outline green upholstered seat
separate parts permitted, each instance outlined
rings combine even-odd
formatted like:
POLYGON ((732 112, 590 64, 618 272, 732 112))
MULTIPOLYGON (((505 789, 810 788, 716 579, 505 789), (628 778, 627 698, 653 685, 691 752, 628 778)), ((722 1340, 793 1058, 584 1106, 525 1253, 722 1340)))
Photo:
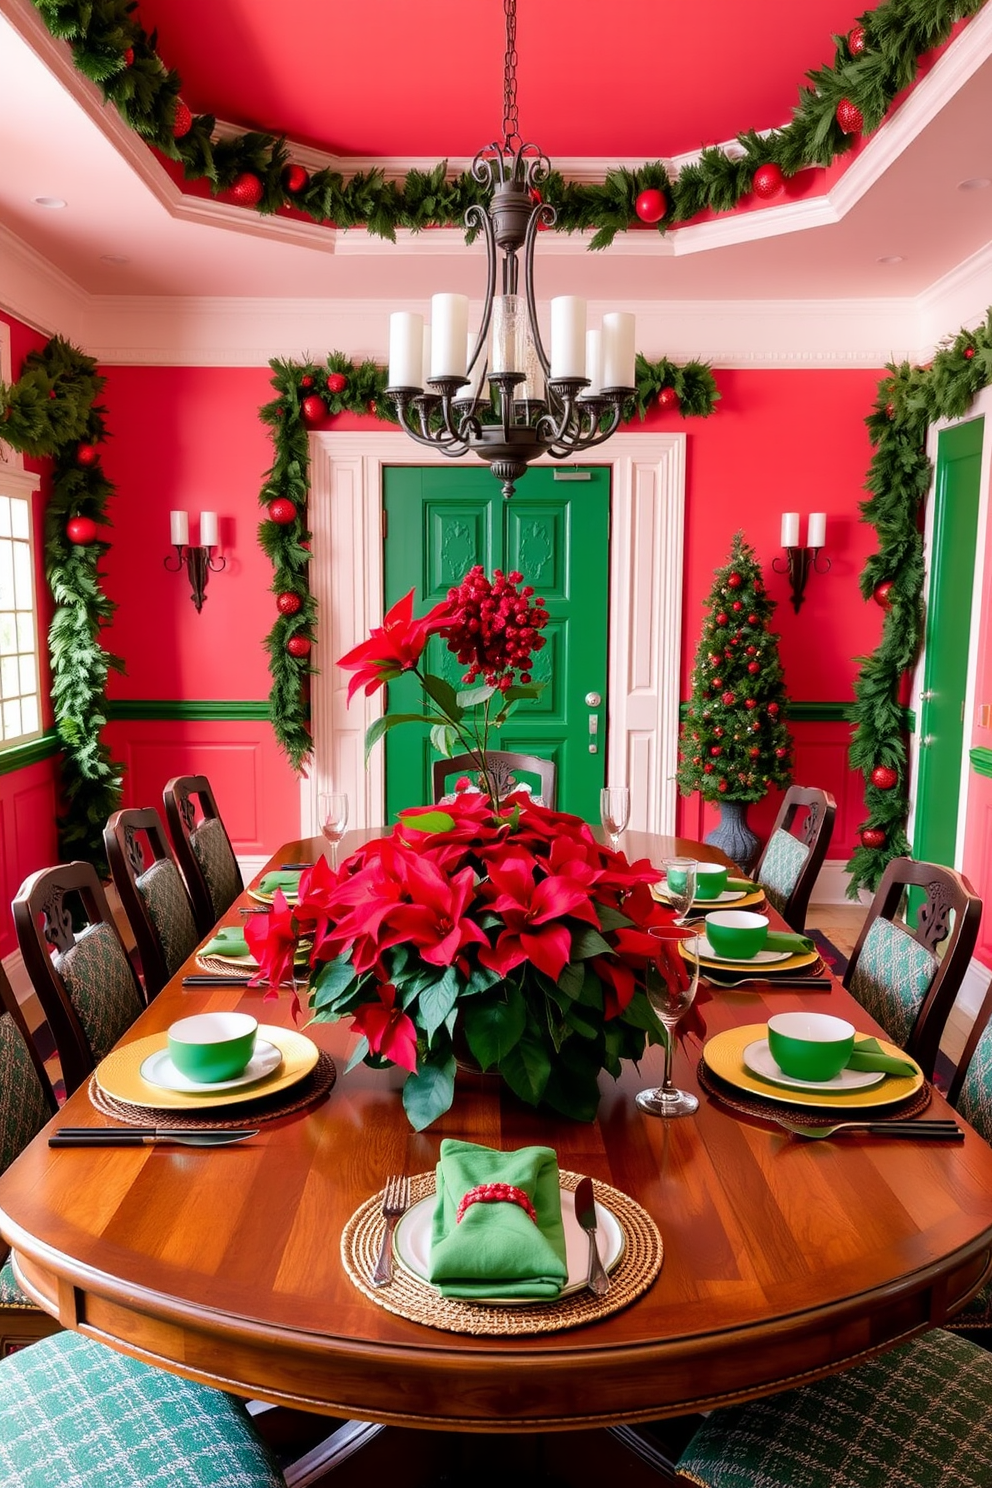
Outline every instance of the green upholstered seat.
MULTIPOLYGON (((0 1172, 4 1171, 46 1123, 52 1113, 52 1101, 43 1084, 37 1060, 10 1010, 0 1014, 0 1172)), ((0 1269, 0 1355, 29 1343, 54 1331, 58 1325, 36 1306, 18 1286, 6 1247, 0 1241, 0 1258, 5 1258, 0 1269)), ((8 1001, 13 1007, 13 996, 5 979, 0 1005, 8 1001)))
POLYGON ((88 925, 80 934, 75 944, 59 957, 57 967, 81 1022, 96 1062, 104 1058, 143 1010, 131 967, 119 937, 111 925, 104 923, 88 925))
POLYGON ((849 984, 849 991, 899 1045, 906 1045, 920 1009, 938 968, 938 960, 928 949, 917 942, 905 928, 884 918, 878 918, 870 926, 849 984))
POLYGON ((992 1480, 992 1357, 984 1349, 942 1330, 935 1330, 868 1363, 801 1388, 747 1405, 713 1412, 695 1434, 678 1462, 679 1477, 707 1488, 988 1488, 992 1480))
POLYGON ((761 863, 760 881, 767 899, 777 911, 781 913, 793 891, 809 856, 810 849, 789 832, 776 829, 770 838, 761 863))
POLYGON ((285 1481, 255 1433, 243 1405, 217 1391, 141 1364, 75 1333, 60 1333, 0 1361, 0 1481, 4 1488, 285 1488, 285 1481))
POLYGON ((241 874, 222 823, 218 818, 206 818, 190 834, 190 844, 205 879, 216 919, 225 913, 242 889, 241 874))
MULTIPOLYGON (((966 1048, 967 1065, 959 1091, 952 1088, 952 1097, 959 1112, 988 1142, 992 1143, 992 1024, 985 1021, 970 1056, 966 1048)), ((990 1281, 946 1324, 948 1328, 974 1333, 986 1347, 992 1336, 992 1281, 990 1281)), ((986 1006, 978 1017, 984 1019, 988 1010, 986 1006)))
POLYGON ((143 900, 160 942, 166 970, 171 977, 196 947, 199 938, 188 893, 175 863, 170 859, 159 859, 135 880, 135 885, 143 900))

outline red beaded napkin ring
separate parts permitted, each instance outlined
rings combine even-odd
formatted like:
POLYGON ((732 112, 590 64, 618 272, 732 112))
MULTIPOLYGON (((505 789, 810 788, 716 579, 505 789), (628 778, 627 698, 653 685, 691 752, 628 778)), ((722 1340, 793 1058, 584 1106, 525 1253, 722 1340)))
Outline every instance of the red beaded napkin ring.
POLYGON ((460 1202, 456 1214, 456 1224, 460 1223, 467 1209, 476 1203, 486 1203, 509 1202, 520 1206, 533 1222, 537 1224, 537 1214, 531 1201, 524 1191, 506 1183, 479 1184, 465 1193, 460 1202))

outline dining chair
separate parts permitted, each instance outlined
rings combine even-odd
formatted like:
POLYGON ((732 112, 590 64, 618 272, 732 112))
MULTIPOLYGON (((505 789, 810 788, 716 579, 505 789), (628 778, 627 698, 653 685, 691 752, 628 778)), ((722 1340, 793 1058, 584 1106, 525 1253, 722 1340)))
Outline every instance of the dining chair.
MULTIPOLYGON (((947 1099, 987 1142, 992 1144, 992 981, 971 1028, 948 1088, 947 1099)), ((988 1348, 992 1344, 992 1279, 945 1325, 949 1329, 963 1332, 988 1348)))
MULTIPOLYGON (((57 1107, 42 1061, 6 975, 0 966, 0 1172, 4 1171, 56 1111, 57 1107)), ((59 1330, 59 1324, 31 1301, 18 1285, 7 1248, 0 1246, 0 1359, 59 1330)))
POLYGON ((942 1033, 976 943, 983 905, 966 878, 951 868, 900 857, 891 860, 884 871, 843 977, 843 984, 897 1044, 913 1056, 927 1078, 932 1078, 942 1033), (917 887, 926 895, 917 911, 915 929, 898 919, 908 888, 917 887))
POLYGON ((829 846, 836 814, 836 802, 832 794, 819 788, 791 786, 785 794, 770 835, 754 872, 754 877, 764 890, 767 899, 794 931, 803 932, 811 893, 829 846))
POLYGON ((972 1342, 939 1328, 858 1367, 748 1405, 715 1410, 706 1418, 678 1459, 677 1478, 709 1488, 843 1488, 988 1488, 992 1446, 992 1356, 972 1342))
POLYGON ((168 841, 159 813, 153 808, 140 809, 128 808, 113 813, 104 830, 104 842, 113 880, 136 941, 147 998, 155 996, 196 947, 200 938, 190 897, 168 841))
MULTIPOLYGON (((501 797, 508 795, 515 784, 521 784, 520 775, 533 776, 538 787, 534 794, 543 806, 551 810, 556 809, 556 764, 552 761, 539 757, 503 751, 487 751, 485 757, 501 797)), ((438 803, 451 789, 450 780, 470 773, 477 774, 477 765, 472 756, 465 754, 433 762, 432 781, 434 804, 438 803)))
POLYGON ((24 881, 11 906, 21 955, 54 1039, 67 1096, 83 1082, 145 1007, 145 998, 94 867, 87 862, 75 862, 37 871, 24 881))
POLYGON ((208 779, 204 776, 180 776, 169 779, 163 794, 167 825, 176 857, 189 891, 199 932, 202 936, 211 929, 243 890, 244 883, 231 842, 217 808, 216 801, 208 779))
POLYGON ((286 1488, 286 1480, 254 1428, 244 1403, 206 1386, 146 1365, 76 1333, 63 1331, 0 1361, 0 1480, 6 1488, 139 1488, 145 1483, 158 1488, 286 1488))

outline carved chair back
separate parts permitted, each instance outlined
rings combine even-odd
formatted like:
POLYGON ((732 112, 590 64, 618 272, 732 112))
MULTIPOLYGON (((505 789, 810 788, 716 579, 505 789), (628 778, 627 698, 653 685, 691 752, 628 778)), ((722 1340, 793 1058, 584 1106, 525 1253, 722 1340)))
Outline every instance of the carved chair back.
MULTIPOLYGON (((488 751, 485 757, 501 798, 510 793, 514 785, 522 785, 521 775, 536 777, 538 788, 533 794, 548 809, 554 810, 556 805, 556 766, 554 762, 543 758, 503 751, 488 751)), ((477 772, 476 763, 470 755, 466 754, 436 761, 432 768, 433 797, 436 805, 453 787, 453 778, 477 772)))
POLYGON ((203 936, 211 929, 243 890, 243 879, 232 844, 219 813, 209 781, 205 776, 173 777, 166 785, 163 796, 169 833, 178 863, 189 891, 199 932, 203 936))
POLYGON ((830 842, 836 811, 836 801, 830 793, 819 788, 791 786, 786 793, 770 835, 755 870, 754 877, 763 887, 767 899, 783 916, 791 928, 800 933, 804 930, 810 896, 830 842))

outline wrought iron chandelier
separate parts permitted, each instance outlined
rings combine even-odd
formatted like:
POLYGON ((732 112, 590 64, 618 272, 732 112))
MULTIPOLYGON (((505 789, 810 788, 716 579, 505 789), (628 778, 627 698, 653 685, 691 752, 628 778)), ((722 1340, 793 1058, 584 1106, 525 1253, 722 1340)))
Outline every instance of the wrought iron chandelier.
POLYGON ((550 161, 536 146, 523 143, 519 134, 516 93, 516 0, 503 0, 506 20, 503 139, 482 149, 473 160, 472 175, 490 190, 489 206, 471 205, 464 216, 467 228, 483 233, 487 256, 487 282, 481 328, 475 337, 468 336, 468 297, 452 293, 432 296, 432 324, 426 328, 421 314, 394 312, 390 321, 388 394, 394 399, 402 428, 416 441, 457 459, 470 451, 489 464, 507 499, 530 464, 545 454, 560 460, 600 445, 616 431, 626 402, 634 393, 634 316, 622 311, 604 315, 601 330, 586 330, 586 301, 578 296, 562 296, 551 300, 551 356, 546 353, 539 328, 533 278, 536 232, 556 222, 555 208, 541 201, 539 187, 550 176, 550 161))

